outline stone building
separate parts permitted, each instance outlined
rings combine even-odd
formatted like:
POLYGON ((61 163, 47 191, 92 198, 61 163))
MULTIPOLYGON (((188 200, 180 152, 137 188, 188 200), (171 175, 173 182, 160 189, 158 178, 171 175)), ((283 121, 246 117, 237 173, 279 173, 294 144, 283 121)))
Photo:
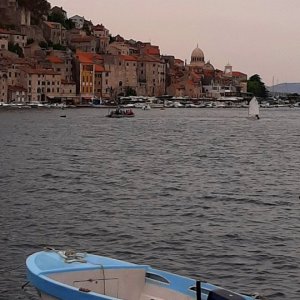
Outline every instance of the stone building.
POLYGON ((0 49, 1 49, 4 50, 2 49, 8 50, 9 35, 8 31, 0 28, 0 49))
POLYGON ((21 68, 21 86, 27 90, 27 102, 48 102, 49 99, 57 97, 59 98, 61 93, 61 74, 52 70, 39 68, 35 69, 36 68, 21 68))
POLYGON ((47 55, 46 59, 51 65, 51 67, 54 71, 61 72, 62 80, 64 80, 67 82, 72 82, 74 81, 73 70, 73 55, 71 51, 69 50, 65 51, 57 50, 50 50, 52 51, 47 51, 47 55))
POLYGON ((16 45, 17 44, 24 50, 25 45, 26 47, 27 41, 27 37, 26 35, 21 33, 14 30, 5 30, 0 28, 0 49, 6 49, 7 51, 9 43, 16 45))
POLYGON ((103 74, 103 91, 105 98, 115 98, 120 95, 124 96, 130 90, 137 92, 138 83, 137 82, 137 58, 133 56, 125 55, 104 55, 104 66, 106 71, 103 74))
POLYGON ((26 103, 27 99, 27 91, 24 87, 20 86, 8 86, 8 102, 10 103, 14 102, 15 103, 26 103))
POLYGON ((23 50, 27 43, 27 37, 26 35, 21 33, 22 32, 13 31, 9 31, 9 42, 15 45, 18 44, 23 50))
POLYGON ((92 36, 77 36, 79 37, 74 37, 70 39, 69 45, 71 48, 84 52, 96 52, 97 44, 96 38, 92 36))
POLYGON ((96 92, 100 97, 102 92, 101 87, 102 82, 101 75, 99 79, 99 74, 101 74, 100 69, 103 65, 103 58, 98 54, 91 52, 85 52, 77 50, 75 58, 75 63, 74 68, 75 66, 76 90, 77 94, 80 95, 82 104, 86 104, 90 102, 93 97, 94 99, 96 92))
POLYGON ((101 25, 97 24, 99 25, 94 26, 92 32, 92 33, 96 38, 97 43, 96 50, 97 53, 102 53, 102 54, 106 53, 107 48, 109 44, 110 39, 109 36, 109 30, 104 27, 104 25, 100 24, 101 25))
POLYGON ((76 15, 70 18, 70 20, 75 24, 75 28, 78 29, 82 29, 84 25, 85 19, 85 18, 78 15, 76 15))
POLYGON ((130 55, 130 46, 125 42, 116 42, 116 41, 109 44, 106 49, 106 53, 109 54, 117 56, 118 55, 130 55))
POLYGON ((44 37, 48 43, 50 40, 53 44, 57 44, 66 45, 66 30, 61 24, 56 22, 52 22, 44 21, 43 24, 43 31, 44 37))
POLYGON ((137 70, 138 78, 138 84, 137 91, 138 95, 151 96, 160 96, 165 94, 166 88, 166 66, 165 61, 161 59, 154 56, 146 55, 142 55, 138 57, 138 66, 137 70))

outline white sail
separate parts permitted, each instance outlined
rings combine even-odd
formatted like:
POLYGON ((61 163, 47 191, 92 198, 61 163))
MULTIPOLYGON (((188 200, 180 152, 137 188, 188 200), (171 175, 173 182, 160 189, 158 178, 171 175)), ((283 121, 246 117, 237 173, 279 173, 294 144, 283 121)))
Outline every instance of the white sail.
POLYGON ((250 102, 249 104, 248 115, 251 116, 259 116, 259 104, 256 98, 257 97, 253 97, 250 102))

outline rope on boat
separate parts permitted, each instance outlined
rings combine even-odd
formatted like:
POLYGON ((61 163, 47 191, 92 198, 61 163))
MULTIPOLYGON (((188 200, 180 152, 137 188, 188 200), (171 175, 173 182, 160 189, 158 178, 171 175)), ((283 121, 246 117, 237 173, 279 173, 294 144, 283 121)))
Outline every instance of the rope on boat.
POLYGON ((77 262, 84 263, 88 262, 83 258, 85 258, 87 254, 85 253, 80 253, 73 250, 64 250, 66 251, 61 250, 57 250, 53 248, 49 247, 46 247, 45 250, 49 251, 53 251, 55 252, 63 258, 65 263, 72 263, 77 262))
MULTIPOLYGON (((63 258, 66 263, 80 262, 81 263, 86 263, 88 262, 84 259, 87 255, 87 253, 83 253, 77 252, 73 250, 64 250, 66 251, 61 250, 57 250, 51 247, 48 246, 44 248, 47 251, 51 251, 55 252, 63 258)), ((106 283, 104 266, 103 265, 99 263, 95 263, 89 262, 91 264, 99 266, 102 272, 104 289, 104 296, 106 293, 106 283)))

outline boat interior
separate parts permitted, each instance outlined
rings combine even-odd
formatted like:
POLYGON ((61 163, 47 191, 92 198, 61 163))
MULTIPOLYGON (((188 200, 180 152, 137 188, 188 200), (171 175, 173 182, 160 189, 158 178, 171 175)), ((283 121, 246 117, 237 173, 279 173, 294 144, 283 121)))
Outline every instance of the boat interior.
MULTIPOLYGON (((186 291, 177 291, 167 279, 157 274, 147 272, 147 266, 135 266, 130 268, 120 268, 106 269, 102 268, 93 270, 86 270, 67 272, 52 273, 47 275, 48 278, 63 284, 79 290, 83 293, 94 293, 99 294, 99 299, 108 299, 143 300, 187 300, 196 299, 196 294, 193 287, 190 286, 190 282, 186 282, 186 291)), ((45 299, 52 299, 50 298, 42 298, 45 299)))

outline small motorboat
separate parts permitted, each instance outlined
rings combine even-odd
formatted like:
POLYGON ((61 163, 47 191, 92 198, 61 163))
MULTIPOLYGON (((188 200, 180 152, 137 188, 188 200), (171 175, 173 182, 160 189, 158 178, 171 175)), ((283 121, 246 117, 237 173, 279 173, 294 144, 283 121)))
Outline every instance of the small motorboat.
POLYGON ((134 111, 133 113, 132 109, 125 109, 117 108, 117 109, 110 112, 109 113, 107 116, 107 117, 112 118, 131 118, 135 116, 134 111))
POLYGON ((72 251, 63 251, 52 249, 31 254, 26 260, 27 272, 29 283, 37 289, 40 299, 45 300, 115 300, 119 299, 130 300, 247 300, 262 299, 257 296, 250 296, 244 295, 227 290, 205 282, 201 282, 190 278, 155 269, 147 265, 140 265, 106 257, 83 253, 79 253, 72 251))

